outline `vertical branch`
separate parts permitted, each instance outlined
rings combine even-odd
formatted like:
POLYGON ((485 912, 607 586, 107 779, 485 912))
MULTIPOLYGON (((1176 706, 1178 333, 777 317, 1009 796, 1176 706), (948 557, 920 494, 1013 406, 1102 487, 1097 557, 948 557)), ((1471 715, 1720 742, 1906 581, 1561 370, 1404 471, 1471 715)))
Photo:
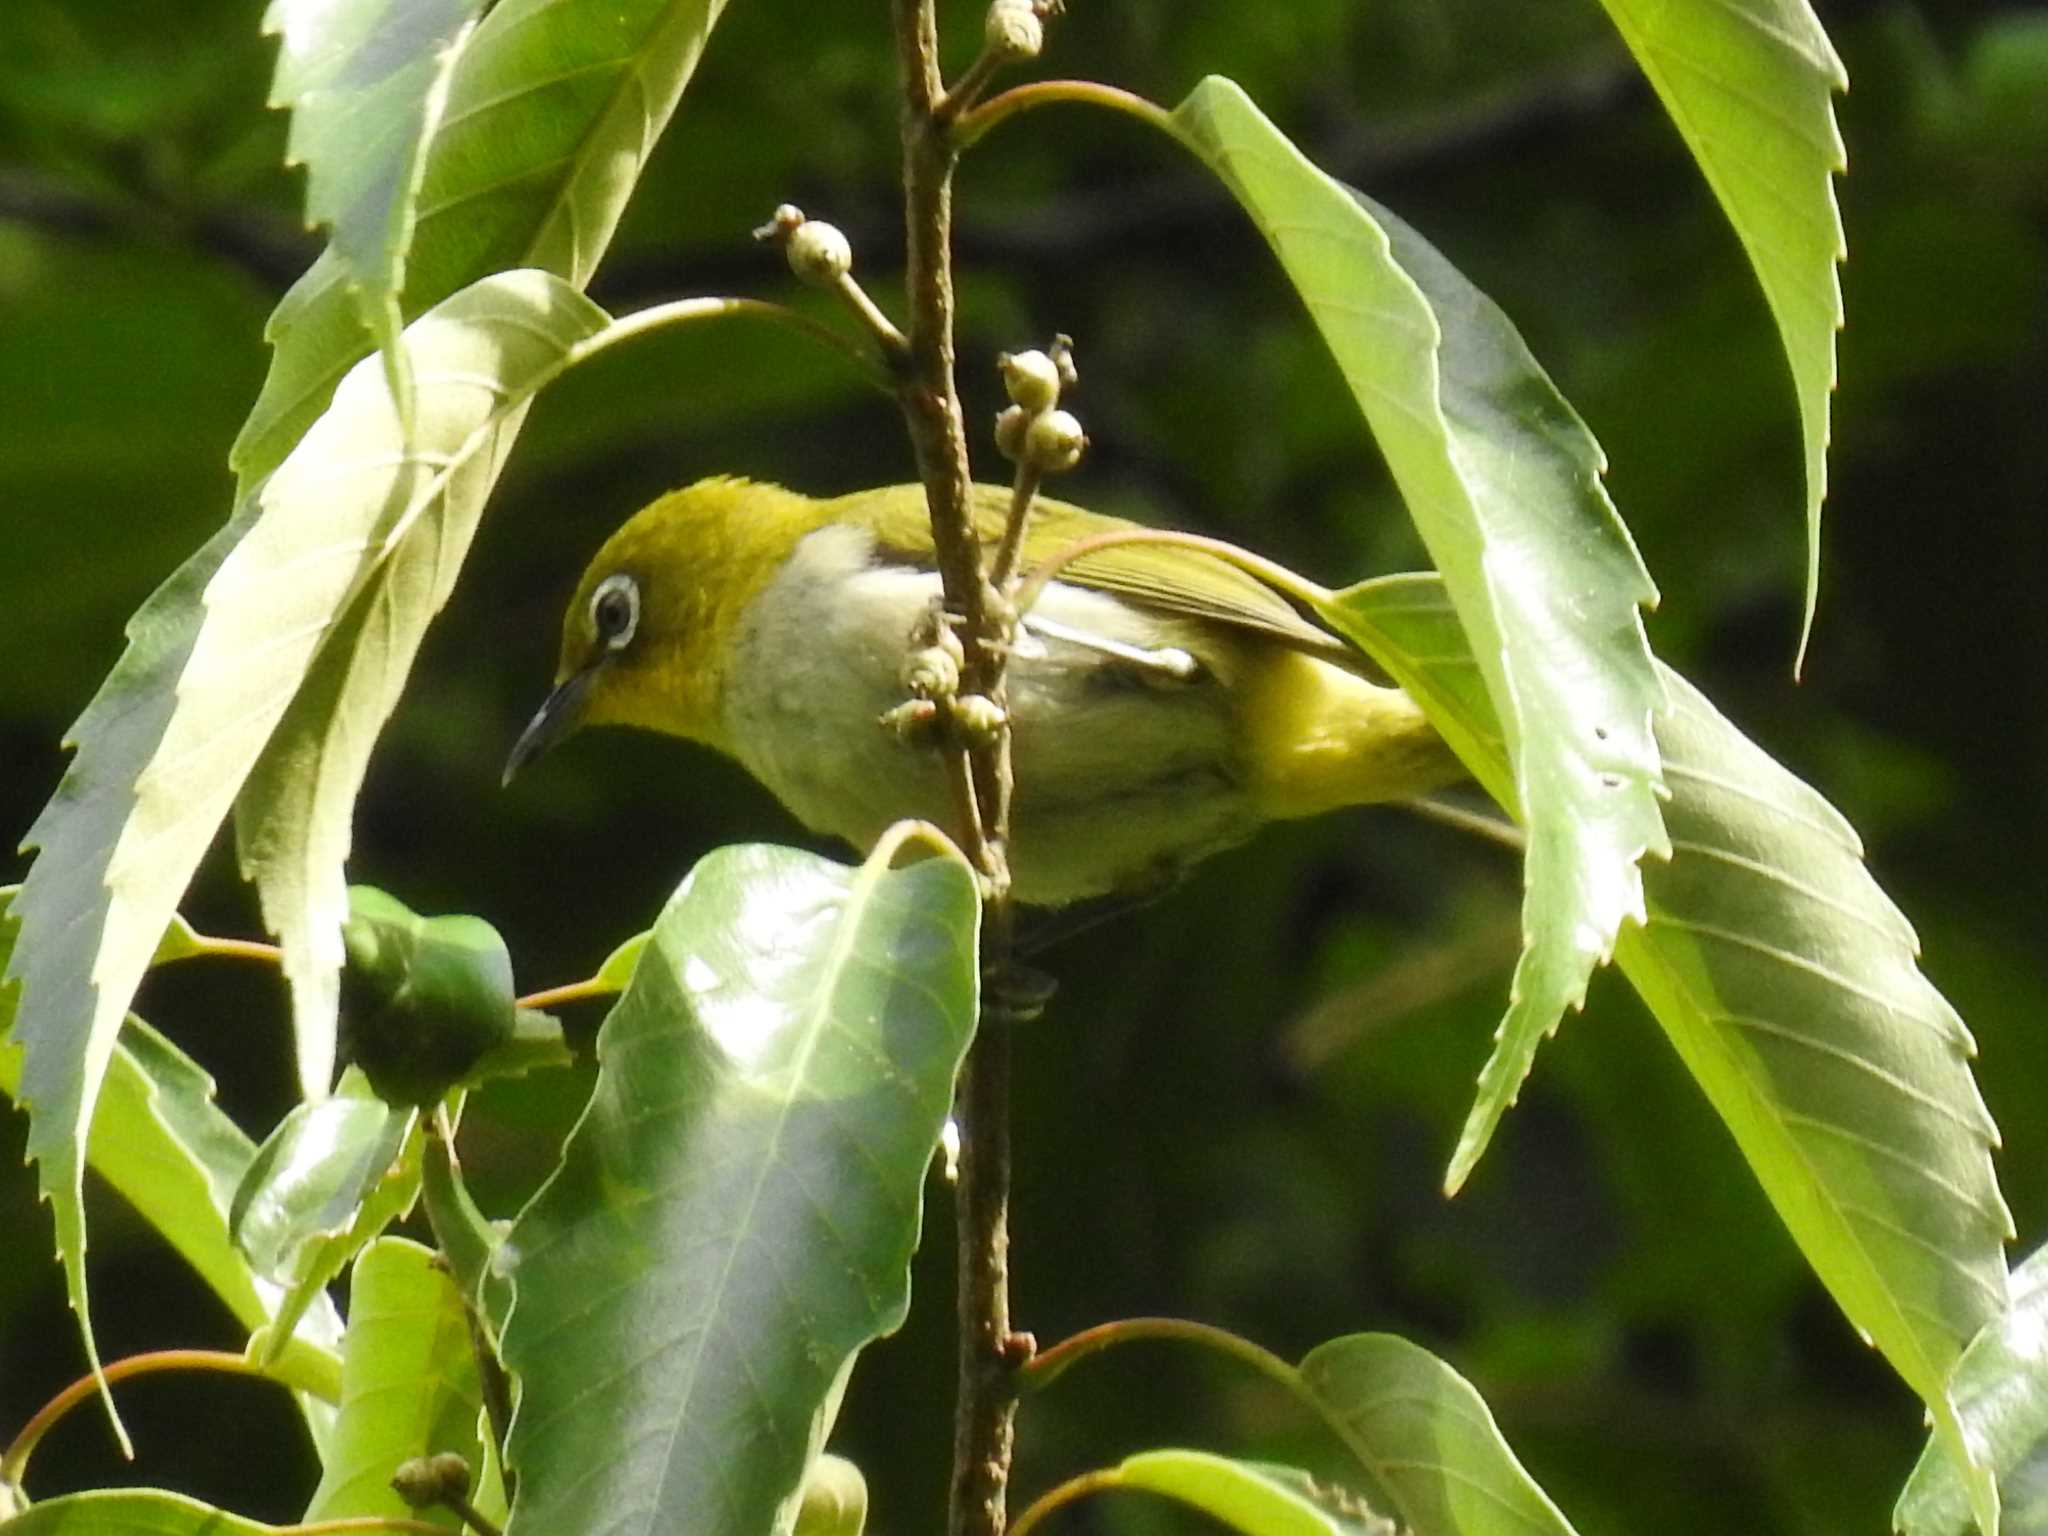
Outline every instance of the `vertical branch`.
MULTIPOLYGON (((988 585, 972 514, 967 443, 954 374, 951 187, 956 155, 939 112, 944 99, 933 0, 891 0, 904 94, 902 134, 906 210, 909 362, 898 391, 924 482, 948 612, 957 617, 963 650, 961 689, 1003 705, 1008 608, 988 585)), ((976 1041, 963 1067, 956 1103, 962 1141, 957 1186, 958 1371, 949 1536, 1003 1536, 1017 1390, 1008 1298, 1008 1254, 1010 1026, 1001 1009, 985 1005, 976 1041)), ((961 803, 972 806, 977 825, 961 829, 985 883, 984 973, 1000 977, 1011 959, 1007 837, 1011 780, 1007 725, 982 746, 948 747, 961 803)))

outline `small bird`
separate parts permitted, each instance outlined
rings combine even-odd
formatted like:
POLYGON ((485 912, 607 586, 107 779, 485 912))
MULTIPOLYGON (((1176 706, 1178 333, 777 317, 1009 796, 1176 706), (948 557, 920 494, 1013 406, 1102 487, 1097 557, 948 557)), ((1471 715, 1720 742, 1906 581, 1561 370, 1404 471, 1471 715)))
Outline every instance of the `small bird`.
MULTIPOLYGON (((1061 568, 1022 617, 1007 670, 1015 784, 1012 823, 1013 894, 1023 903, 1046 907, 1157 890, 1204 856, 1242 841, 1264 823, 1369 802, 1409 799, 1465 777, 1457 759, 1404 691, 1372 681, 1372 663, 1274 590, 1226 561, 1190 548, 1142 542, 1093 551, 1061 568)), ((939 754, 877 723, 907 696, 902 676, 913 630, 929 619, 941 590, 922 485, 899 485, 820 500, 770 484, 721 476, 669 493, 635 515, 604 544, 584 574, 566 613, 554 690, 514 745, 504 778, 582 725, 638 725, 708 745, 739 761, 805 825, 863 848, 906 815, 949 825, 954 810, 939 754)), ((1042 496, 1035 502, 1023 550, 1024 570, 1087 537, 1137 525, 1042 496)), ((972 507, 984 541, 999 538, 1012 496, 1006 487, 978 486, 972 507)))

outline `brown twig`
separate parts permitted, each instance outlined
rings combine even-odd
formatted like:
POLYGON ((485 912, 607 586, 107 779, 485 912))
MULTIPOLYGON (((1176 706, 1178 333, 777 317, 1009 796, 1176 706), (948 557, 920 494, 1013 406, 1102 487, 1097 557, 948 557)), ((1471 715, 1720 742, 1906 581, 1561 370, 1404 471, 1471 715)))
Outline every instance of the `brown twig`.
MULTIPOLYGON (((962 647, 961 693, 984 695, 1001 709, 1008 636, 1004 604, 988 585, 974 521, 965 428, 954 376, 954 297, 951 270, 951 185, 956 156, 941 109, 947 100, 939 68, 934 0, 891 0, 904 96, 902 127, 907 254, 909 361, 897 387, 927 495, 947 611, 956 619, 962 647)), ((1001 1009, 985 1007, 974 1046, 963 1067, 955 1105, 962 1143, 956 1198, 959 1354, 949 1529, 951 1536, 1001 1536, 1005 1525, 1019 1359, 1008 1316, 1009 1024, 1001 1009)), ((1007 726, 979 746, 947 745, 957 775, 970 787, 979 825, 962 829, 985 888, 984 969, 999 978, 1010 961, 1008 826, 1011 780, 1007 726)))

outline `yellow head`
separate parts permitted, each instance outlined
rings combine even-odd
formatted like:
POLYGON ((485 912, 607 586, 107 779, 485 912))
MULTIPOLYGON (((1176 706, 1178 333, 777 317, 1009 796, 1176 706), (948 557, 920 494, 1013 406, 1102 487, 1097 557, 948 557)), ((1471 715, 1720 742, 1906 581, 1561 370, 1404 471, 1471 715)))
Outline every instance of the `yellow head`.
POLYGON ((632 724, 722 747, 719 705, 727 650, 741 611, 788 557, 798 540, 826 519, 828 504, 774 486, 721 476, 674 491, 643 509, 611 536, 585 570, 565 616, 554 690, 514 746, 505 774, 508 780, 523 764, 586 724, 632 724))

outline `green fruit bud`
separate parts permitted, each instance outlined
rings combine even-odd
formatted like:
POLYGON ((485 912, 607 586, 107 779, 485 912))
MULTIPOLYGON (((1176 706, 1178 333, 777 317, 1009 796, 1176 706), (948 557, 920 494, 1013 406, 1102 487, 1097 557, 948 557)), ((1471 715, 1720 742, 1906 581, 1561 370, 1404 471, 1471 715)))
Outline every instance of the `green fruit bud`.
POLYGON ((1087 439, 1077 418, 1063 410, 1050 410, 1032 418, 1025 435, 1025 451, 1028 461, 1043 473, 1052 474, 1065 472, 1078 465, 1087 446, 1087 439))
POLYGON ((1033 414, 1020 405, 1012 405, 998 414, 995 424, 995 442, 1000 455, 1014 463, 1025 456, 1027 434, 1033 420, 1033 414))
POLYGON ((1033 0, 993 0, 985 16, 985 44, 988 49, 1012 58, 1032 58, 1039 54, 1043 45, 1043 23, 1033 0))
POLYGON ((431 1456, 417 1458, 401 1463, 390 1480, 390 1486, 408 1506, 416 1510, 423 1510, 467 1497, 470 1487, 470 1469, 464 1458, 457 1453, 445 1452, 431 1456))
POLYGON ((1060 372, 1054 360, 1044 352, 1033 349, 1018 353, 1002 353, 997 360, 1009 398, 1017 405, 1033 415, 1050 409, 1058 403, 1061 385, 1060 372))
POLYGON ((468 916, 421 917, 382 891, 360 886, 350 888, 350 915, 342 930, 347 962, 342 978, 342 1024, 349 1051, 387 1103, 430 1105, 462 1078, 484 1053, 512 1037, 516 1012, 511 961, 502 938, 481 919, 468 916))
POLYGON ((835 225, 819 220, 806 220, 792 230, 785 245, 785 254, 791 269, 799 279, 810 286, 827 287, 835 285, 851 272, 853 257, 849 240, 835 225))

